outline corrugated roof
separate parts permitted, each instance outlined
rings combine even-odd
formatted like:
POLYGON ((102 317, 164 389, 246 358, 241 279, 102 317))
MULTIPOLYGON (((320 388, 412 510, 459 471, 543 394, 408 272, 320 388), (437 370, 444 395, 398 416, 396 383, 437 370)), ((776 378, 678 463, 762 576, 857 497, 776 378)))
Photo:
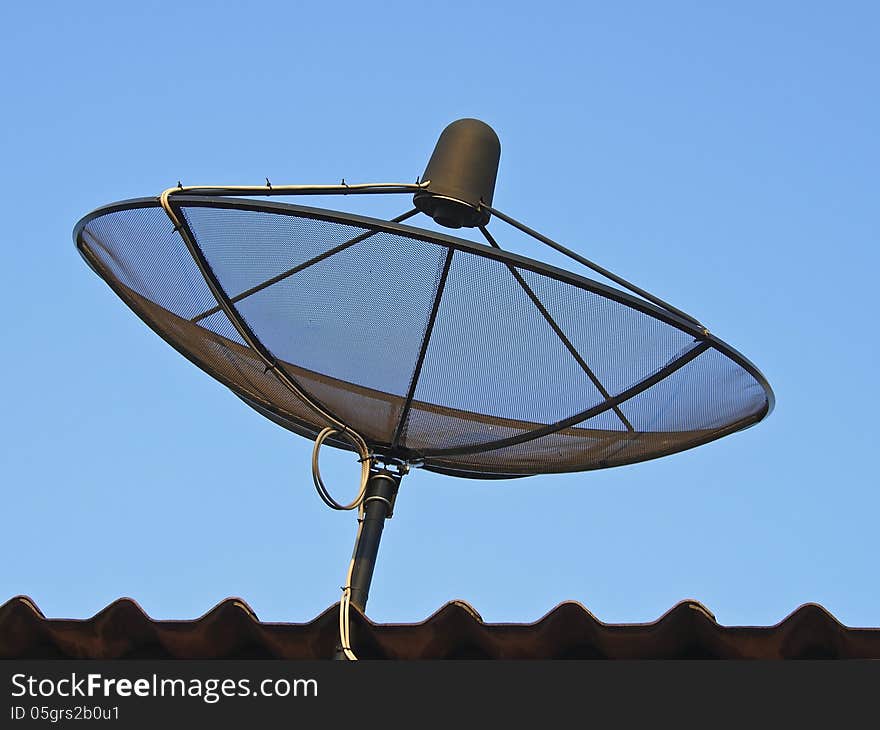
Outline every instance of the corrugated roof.
MULTIPOLYGON (((353 641, 359 657, 377 659, 637 659, 706 658, 735 659, 880 658, 880 629, 845 627, 820 605, 805 604, 773 627, 729 627, 718 624, 712 613, 697 601, 682 601, 654 622, 641 624, 603 624, 585 608, 576 602, 563 602, 534 624, 489 624, 467 602, 451 601, 423 622, 411 624, 375 624, 352 608, 353 641)), ((29 597, 18 596, 0 606, 0 658, 141 659, 180 659, 249 658, 312 659, 332 658, 338 638, 338 606, 332 606, 308 623, 263 623, 243 600, 230 597, 196 620, 152 620, 131 598, 118 599, 90 619, 47 619, 29 597)))

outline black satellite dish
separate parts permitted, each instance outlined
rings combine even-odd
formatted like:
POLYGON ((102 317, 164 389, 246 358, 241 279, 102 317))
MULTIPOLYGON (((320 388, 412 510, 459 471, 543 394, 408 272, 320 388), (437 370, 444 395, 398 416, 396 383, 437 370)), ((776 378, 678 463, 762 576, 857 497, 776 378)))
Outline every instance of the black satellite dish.
POLYGON ((460 477, 504 478, 611 467, 661 457, 711 441, 761 421, 774 406, 771 387, 753 364, 687 314, 511 218, 492 206, 501 146, 492 128, 477 120, 463 118, 442 132, 420 183, 316 185, 171 188, 158 197, 122 201, 97 209, 78 222, 73 235, 81 255, 135 313, 177 350, 275 423, 316 441, 312 467, 319 494, 334 509, 360 509, 362 519, 340 613, 343 652, 351 657, 346 617, 349 602, 364 610, 384 519, 390 517, 401 476, 414 466, 460 477), (266 196, 349 195, 355 194, 412 194, 415 208, 389 221, 328 210, 254 199, 266 196), (618 286, 612 286, 503 250, 486 227, 493 216, 566 255, 618 286), (316 457, 323 442, 359 453, 362 486, 351 504, 336 503, 321 481, 316 457), (477 227, 486 245, 404 224, 420 212, 447 228, 477 227))

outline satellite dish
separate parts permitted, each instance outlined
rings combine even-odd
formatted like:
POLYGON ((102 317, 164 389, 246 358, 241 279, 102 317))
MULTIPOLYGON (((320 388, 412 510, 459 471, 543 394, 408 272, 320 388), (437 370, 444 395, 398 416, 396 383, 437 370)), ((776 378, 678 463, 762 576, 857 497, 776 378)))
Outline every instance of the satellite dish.
MULTIPOLYGON (((391 514, 400 478, 412 465, 461 478, 505 478, 606 468, 660 457, 703 444, 757 423, 773 409, 773 393, 765 378, 751 362, 687 314, 492 207, 501 144, 491 127, 475 119, 462 119, 443 130, 421 180, 410 184, 387 183, 232 187, 179 185, 158 196, 105 205, 84 217, 73 231, 77 248, 91 267, 144 322, 177 350, 273 422, 316 441, 312 468, 321 497, 334 508, 359 508, 363 518, 342 609, 352 602, 363 611, 384 519, 391 514), (257 197, 359 194, 412 195, 414 208, 389 221, 257 197), (350 505, 336 503, 322 483, 316 457, 322 443, 358 452, 361 462, 361 489, 350 505), (606 283, 506 251, 496 242, 505 232, 487 229, 493 217, 566 255, 605 279, 606 283), (450 229, 478 228, 486 244, 413 226, 408 221, 419 213, 450 229)), ((342 648, 351 651, 343 628, 342 648)))

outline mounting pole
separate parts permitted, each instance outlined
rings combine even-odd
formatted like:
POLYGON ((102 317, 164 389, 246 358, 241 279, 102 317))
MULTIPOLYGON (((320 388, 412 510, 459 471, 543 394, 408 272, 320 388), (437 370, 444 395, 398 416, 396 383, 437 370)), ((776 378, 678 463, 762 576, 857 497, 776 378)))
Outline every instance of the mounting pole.
POLYGON ((379 469, 371 474, 364 500, 364 514, 362 528, 354 549, 354 562, 351 580, 351 603, 363 613, 365 609, 385 520, 391 517, 401 477, 385 469, 379 469))
MULTIPOLYGON (((350 583, 350 603, 364 614, 385 520, 391 518, 402 474, 396 474, 385 468, 378 468, 371 473, 367 486, 363 504, 364 514, 353 553, 353 562, 350 583)), ((345 655, 340 648, 337 652, 335 659, 346 659, 345 655)))

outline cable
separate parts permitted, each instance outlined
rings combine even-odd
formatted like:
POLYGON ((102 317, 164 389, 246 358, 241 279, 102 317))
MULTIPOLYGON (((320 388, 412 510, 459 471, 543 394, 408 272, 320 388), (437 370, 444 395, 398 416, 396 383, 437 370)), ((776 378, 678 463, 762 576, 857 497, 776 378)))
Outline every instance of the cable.
POLYGON ((350 626, 351 583, 355 562, 355 557, 363 526, 364 510, 363 504, 369 479, 373 457, 363 437, 329 412, 305 392, 294 379, 278 366, 271 354, 243 323, 232 301, 228 299, 214 275, 202 257, 194 238, 172 206, 170 200, 172 195, 182 193, 201 195, 270 195, 376 193, 396 193, 416 191, 428 186, 429 181, 410 185, 380 184, 349 185, 344 183, 340 186, 271 186, 267 180, 267 188, 252 186, 230 187, 179 187, 166 190, 160 195, 160 203, 189 250, 218 304, 219 310, 223 311, 251 349, 264 361, 267 370, 321 417, 333 425, 324 428, 316 437, 312 459, 313 481, 320 497, 332 509, 344 511, 358 509, 358 531, 340 603, 339 626, 341 649, 347 659, 358 660, 351 648, 350 626), (344 504, 334 499, 322 480, 319 465, 319 451, 327 438, 338 435, 345 437, 355 448, 360 457, 361 477, 358 492, 351 502, 344 504))
POLYGON ((339 429, 328 427, 319 433, 315 441, 312 457, 312 471, 315 487, 322 500, 331 508, 340 511, 358 508, 358 529, 340 601, 339 620, 340 647, 347 660, 356 661, 357 657, 351 648, 350 625, 351 584, 357 551, 363 527, 364 511, 364 499, 369 479, 372 458, 359 436, 360 444, 350 439, 360 452, 361 472, 361 482, 356 497, 349 504, 343 504, 334 499, 324 484, 320 474, 319 461, 320 448, 329 437, 342 433, 339 429), (359 447, 363 443, 363 450, 359 447))
POLYGON ((350 625, 351 584, 357 551, 360 541, 365 513, 364 500, 370 476, 370 472, 373 459, 361 437, 351 438, 354 432, 348 432, 351 442, 357 447, 360 454, 361 472, 361 482, 356 496, 349 504, 343 504, 334 499, 322 480, 319 465, 319 452, 326 439, 334 435, 347 433, 332 427, 327 427, 320 432, 316 438, 312 456, 312 471, 314 483, 321 499, 331 508, 339 511, 358 509, 358 528, 353 550, 341 596, 339 614, 339 625, 340 647, 347 660, 356 661, 357 657, 351 648, 350 625))
MULTIPOLYGON (((425 181, 416 184, 372 183, 349 185, 343 180, 341 185, 296 185, 272 186, 267 182, 267 186, 182 186, 166 189, 159 197, 160 204, 183 240, 217 303, 244 341, 264 362, 267 372, 271 371, 278 380, 324 420, 336 427, 340 433, 345 433, 356 447, 362 458, 369 458, 369 451, 363 438, 309 395, 289 373, 277 363, 273 355, 249 329, 208 264, 191 231, 172 206, 171 197, 177 194, 184 193, 209 196, 326 194, 375 193, 404 193, 421 190, 431 182, 425 181)), ((351 507, 345 507, 334 501, 316 478, 319 493, 328 505, 335 508, 353 509, 357 504, 353 503, 351 507)))
POLYGON ((346 658, 351 661, 357 661, 357 657, 351 648, 350 625, 351 584, 355 563, 356 555, 362 532, 365 512, 362 501, 359 506, 358 517, 358 528, 345 583, 342 589, 342 596, 340 601, 339 622, 340 647, 346 658))
POLYGON ((333 509, 343 511, 351 510, 362 506, 370 475, 372 458, 363 439, 352 431, 345 431, 332 427, 327 427, 320 432, 315 441, 312 457, 312 472, 314 484, 319 495, 326 504, 333 509), (319 452, 326 439, 336 434, 347 434, 351 443, 356 447, 359 453, 361 464, 361 481, 356 497, 348 504, 341 503, 334 499, 324 484, 320 474, 319 461, 319 452))
MULTIPOLYGON (((349 510, 358 507, 363 499, 369 477, 370 453, 365 441, 360 435, 331 413, 313 398, 277 363, 272 355, 250 331, 229 299, 205 260, 191 233, 172 206, 170 200, 172 195, 183 192, 203 194, 254 194, 263 188, 255 186, 191 188, 181 186, 165 190, 160 197, 160 203, 186 245, 216 300, 219 306, 250 348, 264 361, 268 372, 272 372, 281 383, 290 390, 322 418, 332 424, 321 432, 316 440, 312 464, 315 485, 323 501, 334 510, 349 510), (347 505, 337 502, 329 493, 322 481, 318 465, 318 453, 321 445, 330 435, 344 434, 356 449, 362 461, 361 485, 355 500, 347 505)), ((315 190, 328 191, 357 190, 420 189, 420 185, 365 184, 352 186, 267 186, 273 194, 291 194, 315 190)))
POLYGON ((169 196, 179 194, 217 196, 280 196, 315 195, 381 194, 410 193, 426 189, 430 184, 430 179, 416 183, 365 183, 330 185, 274 185, 258 186, 248 185, 226 186, 211 185, 177 186, 162 192, 163 208, 169 196))

